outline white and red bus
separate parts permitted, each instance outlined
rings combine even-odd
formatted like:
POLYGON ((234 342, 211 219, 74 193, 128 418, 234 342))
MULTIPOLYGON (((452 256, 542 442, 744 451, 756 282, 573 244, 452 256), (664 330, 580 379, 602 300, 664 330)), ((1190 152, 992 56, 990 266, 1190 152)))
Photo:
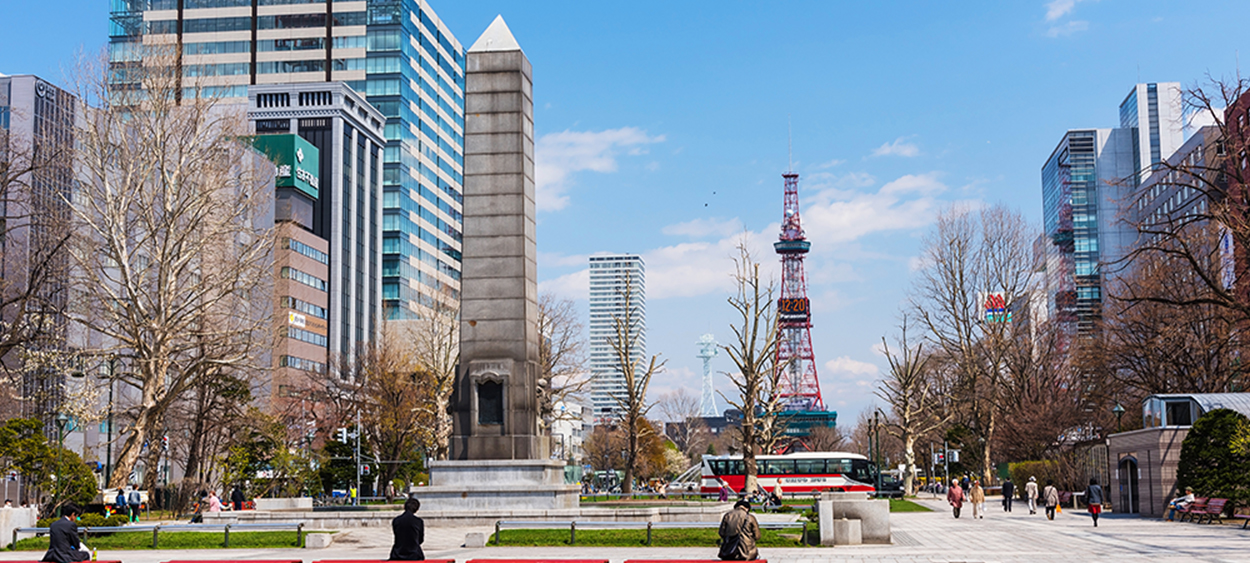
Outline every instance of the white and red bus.
MULTIPOLYGON (((759 486, 771 492, 778 479, 782 479, 782 488, 786 494, 809 493, 818 491, 837 492, 875 492, 877 468, 863 455, 844 452, 803 452, 780 455, 757 455, 757 479, 759 486)), ((742 455, 713 456, 704 455, 701 469, 701 493, 716 494, 720 489, 719 479, 727 484, 734 493, 744 492, 745 480, 742 455)))

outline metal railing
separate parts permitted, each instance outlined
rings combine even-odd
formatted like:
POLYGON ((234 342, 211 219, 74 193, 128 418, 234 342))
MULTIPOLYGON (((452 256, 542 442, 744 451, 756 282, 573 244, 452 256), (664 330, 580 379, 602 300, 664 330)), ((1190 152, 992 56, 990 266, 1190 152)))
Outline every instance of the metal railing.
MULTIPOLYGON (((144 532, 151 531, 153 534, 152 549, 159 548, 159 532, 184 531, 211 531, 222 530, 224 537, 223 547, 229 547, 230 531, 283 530, 295 530, 297 534, 297 545, 302 547, 304 522, 279 523, 238 523, 216 524, 187 524, 143 525, 78 527, 78 531, 86 538, 92 534, 126 532, 144 532)), ((13 541, 11 549, 16 549, 19 534, 28 534, 39 535, 49 533, 50 527, 29 527, 13 529, 13 541)))
MULTIPOLYGON (((558 520, 554 521, 506 521, 500 520, 495 523, 494 545, 500 545, 500 532, 505 528, 520 529, 555 529, 568 528, 570 533, 570 545, 576 545, 576 533, 578 529, 646 529, 646 545, 652 545, 652 532, 656 529, 719 529, 720 522, 635 522, 558 520)), ((804 544, 807 539, 808 522, 758 522, 760 529, 802 529, 799 544, 804 544)))

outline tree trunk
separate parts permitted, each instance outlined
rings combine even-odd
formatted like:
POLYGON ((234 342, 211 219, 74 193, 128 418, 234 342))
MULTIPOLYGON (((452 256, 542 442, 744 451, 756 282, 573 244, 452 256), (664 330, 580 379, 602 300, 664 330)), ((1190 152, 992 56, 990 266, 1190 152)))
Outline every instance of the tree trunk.
POLYGON ((987 414, 988 420, 982 450, 983 462, 983 475, 984 483, 988 486, 993 474, 992 470, 993 466, 991 459, 992 439, 995 427, 995 414, 992 407, 987 414))
POLYGON ((915 436, 910 432, 905 432, 903 440, 904 446, 905 463, 906 465, 903 477, 903 488, 905 495, 915 495, 914 484, 916 475, 915 454, 914 450, 915 440, 915 436))
POLYGON ((632 493, 632 489, 634 474, 634 469, 636 462, 638 442, 637 438, 636 425, 632 418, 628 427, 628 435, 627 462, 624 469, 624 475, 621 487, 621 493, 627 495, 632 493))
POLYGON ((117 464, 113 471, 112 478, 109 484, 110 488, 121 488, 128 484, 130 474, 139 460, 143 444, 147 438, 151 424, 150 416, 151 408, 144 410, 129 431, 129 436, 126 440, 121 451, 118 456, 117 464))
MULTIPOLYGON (((756 438, 754 413, 748 414, 744 411, 743 426, 743 451, 744 493, 749 496, 758 486, 758 474, 755 447, 756 438)), ((755 409, 753 404, 748 407, 751 412, 755 409)))

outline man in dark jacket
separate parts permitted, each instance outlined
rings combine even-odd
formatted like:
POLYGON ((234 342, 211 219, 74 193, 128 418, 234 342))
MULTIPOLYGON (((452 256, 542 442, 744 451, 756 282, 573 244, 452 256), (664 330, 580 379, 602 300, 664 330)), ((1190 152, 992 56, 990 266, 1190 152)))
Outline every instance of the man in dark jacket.
POLYGON ((1012 505, 1014 494, 1014 484, 1008 477, 1002 485, 1003 507, 1005 512, 1012 512, 1012 505))
POLYGON ((758 550, 755 543, 760 539, 760 529, 754 516, 750 514, 751 504, 745 500, 740 500, 734 504, 734 509, 725 514, 719 529, 721 544, 718 555, 721 560, 758 560, 758 550))
POLYGON ((394 541, 389 560, 415 561, 425 560, 421 545, 424 539, 424 527, 423 520, 414 514, 419 510, 420 502, 414 497, 410 497, 404 504, 404 513, 396 517, 392 522, 394 541))
POLYGON ((243 510, 243 504, 245 501, 245 496, 240 487, 241 486, 236 485, 231 494, 231 501, 233 505, 233 510, 238 511, 243 510))
POLYGON ((90 560, 90 554, 78 549, 81 544, 77 531, 76 517, 82 512, 74 503, 67 503, 61 509, 62 517, 51 524, 49 533, 50 541, 50 547, 41 560, 45 562, 60 563, 71 563, 90 560))

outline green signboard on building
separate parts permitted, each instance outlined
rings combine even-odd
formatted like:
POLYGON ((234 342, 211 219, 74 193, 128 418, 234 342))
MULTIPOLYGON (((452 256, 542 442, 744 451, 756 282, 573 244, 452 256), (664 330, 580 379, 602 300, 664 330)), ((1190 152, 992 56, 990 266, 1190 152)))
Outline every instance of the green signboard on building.
POLYGON ((309 142, 295 134, 280 134, 276 135, 259 135, 252 138, 252 143, 255 148, 266 155, 277 167, 276 187, 293 187, 303 192, 316 201, 319 191, 319 171, 320 163, 319 150, 309 142))

